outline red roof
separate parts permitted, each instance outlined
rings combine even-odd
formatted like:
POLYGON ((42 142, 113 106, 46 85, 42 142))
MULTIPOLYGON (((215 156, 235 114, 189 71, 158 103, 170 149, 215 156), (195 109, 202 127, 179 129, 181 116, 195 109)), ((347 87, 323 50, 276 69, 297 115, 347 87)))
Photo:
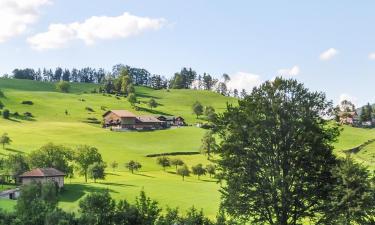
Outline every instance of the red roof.
POLYGON ((111 110, 107 112, 102 116, 106 116, 107 115, 111 112, 122 118, 126 118, 131 117, 131 118, 136 117, 136 115, 129 111, 125 110, 111 110))
POLYGON ((62 172, 54 168, 37 168, 30 171, 26 172, 19 176, 20 177, 53 177, 60 176, 64 176, 66 175, 62 172))

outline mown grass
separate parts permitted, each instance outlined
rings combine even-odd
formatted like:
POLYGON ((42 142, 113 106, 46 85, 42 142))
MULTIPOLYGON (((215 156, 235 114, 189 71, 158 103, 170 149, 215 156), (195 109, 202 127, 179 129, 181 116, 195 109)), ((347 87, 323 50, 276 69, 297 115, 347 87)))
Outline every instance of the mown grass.
MULTIPOLYGON (((157 165, 156 158, 144 157, 148 154, 168 152, 184 152, 199 151, 201 137, 205 131, 192 125, 203 120, 194 116, 190 107, 194 101, 199 100, 205 105, 211 105, 219 111, 224 110, 227 102, 235 103, 234 99, 206 91, 178 90, 155 90, 145 87, 137 87, 136 91, 138 96, 140 111, 133 110, 125 98, 99 94, 90 93, 98 85, 86 84, 73 84, 72 93, 58 93, 53 84, 23 80, 0 79, 0 89, 5 93, 5 98, 0 99, 10 111, 20 113, 31 112, 34 116, 32 121, 18 119, 6 120, 0 118, 0 133, 7 132, 14 142, 4 150, 0 148, 0 154, 4 157, 9 154, 19 153, 26 154, 49 142, 66 145, 73 148, 84 144, 97 147, 103 156, 104 161, 108 162, 117 161, 120 167, 115 171, 108 169, 108 175, 106 180, 93 183, 83 184, 83 178, 78 176, 70 180, 66 180, 66 190, 62 194, 60 204, 65 210, 77 211, 78 202, 85 194, 97 190, 108 189, 115 199, 126 199, 132 202, 142 189, 151 197, 160 202, 161 206, 179 207, 183 211, 193 206, 204 209, 205 213, 211 217, 216 214, 219 203, 218 184, 207 176, 199 180, 195 177, 188 178, 184 181, 175 173, 175 169, 171 168, 164 172, 161 167, 157 165), (138 114, 155 114, 182 115, 191 126, 157 131, 141 132, 112 132, 107 129, 103 129, 97 124, 86 123, 87 118, 96 118, 100 121, 104 112, 103 106, 109 109, 126 109, 138 114), (125 170, 124 164, 130 160, 138 160, 142 165, 142 169, 136 174, 132 174, 125 170), (151 110, 147 108, 147 102, 152 96, 159 104, 157 108, 151 110), (21 101, 32 101, 34 105, 23 105, 21 101), (86 110, 87 107, 93 108, 93 112, 86 110)), ((178 156, 189 166, 201 163, 205 165, 211 163, 202 155, 178 156)), ((0 200, 0 207, 9 205, 9 201, 0 200)))

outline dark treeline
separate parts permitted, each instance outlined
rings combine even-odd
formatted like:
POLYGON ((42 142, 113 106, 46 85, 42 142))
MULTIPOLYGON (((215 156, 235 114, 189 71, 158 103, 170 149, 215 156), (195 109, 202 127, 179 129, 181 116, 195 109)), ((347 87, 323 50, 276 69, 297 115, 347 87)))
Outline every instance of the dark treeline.
POLYGON ((240 92, 236 89, 232 90, 227 87, 227 82, 230 81, 230 77, 226 74, 222 74, 223 82, 207 73, 199 74, 191 68, 183 67, 180 72, 177 72, 169 79, 164 76, 150 73, 148 70, 141 68, 137 68, 122 64, 117 64, 113 66, 111 71, 107 71, 102 68, 97 69, 89 67, 68 69, 59 67, 53 69, 47 68, 31 69, 33 68, 17 69, 19 68, 13 70, 11 75, 4 75, 4 77, 19 79, 24 79, 48 82, 56 82, 61 81, 85 83, 109 84, 114 83, 121 75, 121 70, 126 70, 133 85, 150 87, 154 89, 188 89, 211 90, 226 96, 242 97, 246 95, 245 89, 240 92))

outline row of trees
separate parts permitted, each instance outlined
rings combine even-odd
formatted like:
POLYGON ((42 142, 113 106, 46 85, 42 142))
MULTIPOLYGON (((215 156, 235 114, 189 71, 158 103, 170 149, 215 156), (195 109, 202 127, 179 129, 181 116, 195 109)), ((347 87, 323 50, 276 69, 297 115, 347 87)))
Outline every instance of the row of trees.
MULTIPOLYGON (((106 164, 102 159, 102 157, 97 148, 85 145, 79 146, 75 149, 71 149, 61 145, 56 145, 52 143, 48 143, 37 150, 33 151, 27 156, 20 154, 11 154, 3 161, 2 166, 8 175, 10 175, 17 179, 18 176, 32 168, 45 168, 52 167, 64 172, 67 176, 72 177, 76 171, 85 178, 86 183, 89 177, 96 182, 96 179, 105 179, 105 172, 106 164)), ((9 142, 9 138, 7 141, 7 135, 3 135, 0 139, 4 143, 9 142)))
POLYGON ((137 68, 122 64, 117 64, 113 66, 111 71, 106 71, 101 68, 98 69, 87 67, 80 69, 65 69, 58 67, 55 69, 40 68, 36 70, 30 68, 22 69, 14 69, 11 75, 4 75, 4 77, 10 77, 18 79, 25 79, 49 82, 57 82, 62 81, 71 82, 94 83, 103 84, 102 92, 113 93, 123 93, 127 90, 121 90, 121 83, 119 86, 117 80, 122 75, 122 71, 126 70, 130 80, 132 80, 134 85, 139 86, 137 85, 147 86, 156 89, 165 89, 169 88, 174 89, 187 89, 210 90, 215 91, 223 95, 238 97, 243 97, 247 94, 245 90, 229 89, 227 84, 230 80, 229 75, 225 74, 222 75, 222 81, 214 77, 207 73, 199 74, 191 68, 182 68, 180 72, 175 73, 172 78, 168 79, 160 75, 152 74, 145 69, 137 68))
POLYGON ((0 224, 15 225, 79 225, 155 225, 169 225, 174 224, 197 225, 216 225, 226 224, 225 215, 218 215, 216 223, 205 217, 202 210, 198 210, 193 207, 187 211, 183 217, 177 208, 167 208, 163 214, 162 209, 157 202, 147 197, 143 190, 138 197, 137 196, 134 205, 125 200, 115 201, 110 195, 108 191, 90 193, 79 202, 79 206, 78 213, 65 212, 58 207, 58 194, 57 190, 52 182, 41 183, 32 183, 21 187, 21 193, 19 197, 14 211, 10 212, 4 211, 0 211, 0 224))
POLYGON ((175 158, 171 159, 167 157, 163 156, 157 158, 157 163, 161 166, 162 166, 164 171, 165 171, 167 167, 175 166, 176 172, 176 174, 181 176, 184 181, 185 176, 190 176, 191 173, 195 175, 200 179, 200 176, 205 175, 207 172, 210 176, 210 177, 216 174, 216 169, 215 165, 210 164, 205 167, 204 168, 202 164, 198 164, 196 165, 191 167, 191 171, 189 168, 181 159, 175 158))

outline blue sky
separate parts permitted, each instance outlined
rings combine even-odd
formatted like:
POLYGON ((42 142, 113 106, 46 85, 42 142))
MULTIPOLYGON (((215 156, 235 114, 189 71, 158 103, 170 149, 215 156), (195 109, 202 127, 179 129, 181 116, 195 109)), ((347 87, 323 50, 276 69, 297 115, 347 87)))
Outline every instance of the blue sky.
POLYGON ((328 98, 336 102, 343 98, 348 98, 358 104, 375 101, 372 86, 375 81, 375 53, 375 30, 373 26, 375 19, 375 1, 369 1, 283 1, 242 1, 194 0, 186 1, 148 0, 8 0, 0 0, 0 4, 9 4, 0 8, 0 15, 14 22, 11 27, 5 21, 0 23, 0 73, 10 73, 13 68, 33 67, 81 67, 85 66, 110 68, 117 63, 146 68, 151 72, 169 77, 184 66, 193 68, 199 73, 207 72, 216 76, 226 73, 232 75, 234 86, 240 84, 250 87, 281 73, 288 77, 293 77, 303 82, 311 89, 327 92, 328 98), (143 27, 121 26, 129 20, 139 21, 148 25, 143 27), (57 30, 49 30, 50 24, 60 24, 57 30), (115 31, 118 26, 122 29, 120 33, 115 31), (16 2, 18 6, 11 4, 16 2))

